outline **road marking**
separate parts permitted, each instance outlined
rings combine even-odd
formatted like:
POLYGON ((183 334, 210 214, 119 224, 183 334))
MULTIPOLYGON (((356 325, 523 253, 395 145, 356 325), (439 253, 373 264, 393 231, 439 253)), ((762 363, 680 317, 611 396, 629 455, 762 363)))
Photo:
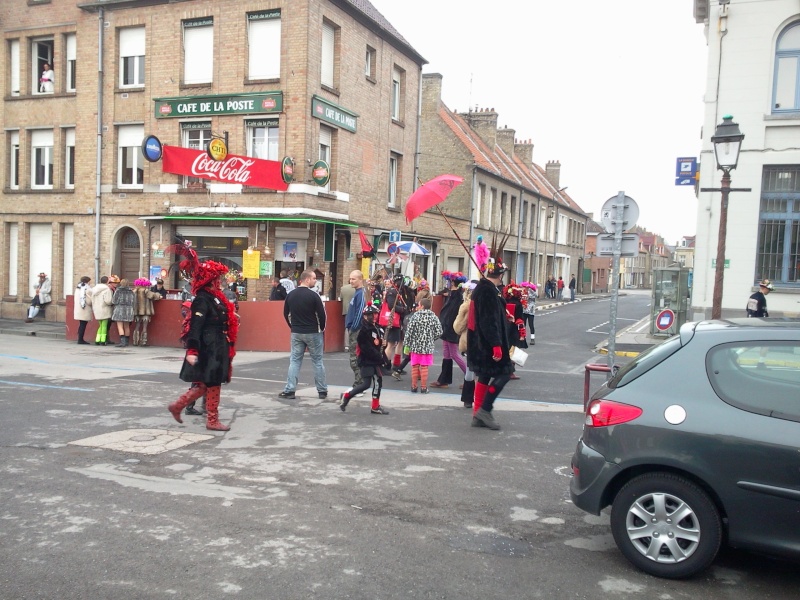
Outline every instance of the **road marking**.
POLYGON ((21 386, 54 389, 73 391, 78 391, 93 392, 96 390, 92 388, 69 387, 53 385, 39 384, 28 382, 19 382, 4 380, 0 380, 0 384, 4 384, 21 386))

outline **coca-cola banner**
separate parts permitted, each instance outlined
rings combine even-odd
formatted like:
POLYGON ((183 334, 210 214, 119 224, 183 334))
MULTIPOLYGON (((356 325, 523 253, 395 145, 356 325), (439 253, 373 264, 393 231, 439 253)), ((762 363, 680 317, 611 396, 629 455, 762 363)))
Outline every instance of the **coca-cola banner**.
POLYGON ((211 159, 205 151, 174 146, 163 146, 162 172, 201 178, 226 183, 236 183, 248 186, 283 191, 288 190, 288 184, 284 182, 281 171, 281 162, 260 159, 229 154, 224 161, 216 161, 211 159))

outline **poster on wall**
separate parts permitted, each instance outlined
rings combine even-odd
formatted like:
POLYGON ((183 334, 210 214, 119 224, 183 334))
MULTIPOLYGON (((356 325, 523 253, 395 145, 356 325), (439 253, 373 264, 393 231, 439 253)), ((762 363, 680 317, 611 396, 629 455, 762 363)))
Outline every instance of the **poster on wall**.
POLYGON ((297 242, 283 242, 283 261, 297 261, 297 253, 298 247, 297 242))
POLYGON ((151 265, 149 272, 149 278, 151 285, 155 285, 157 279, 162 277, 162 270, 161 266, 155 265, 151 265))
POLYGON ((261 261, 259 269, 260 276, 265 277, 273 277, 273 261, 261 261))
POLYGON ((258 279, 260 274, 260 251, 244 251, 242 255, 242 276, 247 279, 258 279))

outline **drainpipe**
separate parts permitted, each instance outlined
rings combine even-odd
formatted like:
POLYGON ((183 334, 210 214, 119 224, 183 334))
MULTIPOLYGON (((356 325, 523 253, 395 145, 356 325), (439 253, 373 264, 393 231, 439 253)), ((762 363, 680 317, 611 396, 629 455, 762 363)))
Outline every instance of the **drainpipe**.
POLYGON ((98 283, 100 276, 100 230, 101 208, 102 139, 103 103, 103 83, 104 33, 104 9, 100 7, 98 25, 98 87, 97 110, 97 131, 96 154, 96 192, 95 215, 95 248, 94 252, 95 272, 94 280, 98 283))
POLYGON ((518 283, 523 280, 523 274, 520 269, 521 241, 523 223, 522 222, 522 210, 524 194, 524 190, 521 189, 518 204, 518 212, 517 216, 518 220, 517 229, 516 262, 516 282, 518 283))
MULTIPOLYGON (((473 164, 472 175, 471 206, 471 215, 469 229, 469 240, 468 247, 471 251, 473 247, 473 243, 475 215, 475 201, 477 194, 477 166, 473 164)), ((469 256, 466 256, 468 268, 467 273, 471 273, 473 269, 472 261, 470 260, 469 256)), ((470 277, 470 279, 476 278, 480 278, 480 273, 476 273, 474 277, 470 277)))
POLYGON ((539 274, 539 269, 540 265, 538 259, 538 245, 540 234, 539 235, 540 229, 540 207, 541 197, 536 205, 535 219, 533 219, 535 226, 535 239, 534 258, 533 281, 537 286, 537 293, 540 279, 539 274))
POLYGON ((420 179, 419 168, 419 163, 421 139, 421 123, 422 101, 422 66, 419 66, 419 75, 418 79, 419 83, 418 88, 418 103, 416 119, 416 144, 414 158, 414 173, 413 192, 418 188, 420 179))

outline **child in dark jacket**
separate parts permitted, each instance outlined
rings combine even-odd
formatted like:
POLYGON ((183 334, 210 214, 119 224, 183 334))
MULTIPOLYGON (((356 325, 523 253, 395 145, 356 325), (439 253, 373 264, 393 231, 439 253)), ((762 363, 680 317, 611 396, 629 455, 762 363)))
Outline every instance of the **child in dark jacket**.
POLYGON ((373 305, 368 304, 363 311, 362 322, 357 338, 357 354, 362 382, 352 387, 343 393, 340 400, 340 409, 344 413, 351 398, 372 386, 372 395, 371 414, 387 415, 388 411, 380 405, 380 396, 382 388, 382 368, 387 362, 383 347, 384 334, 382 329, 376 322, 379 309, 373 305))

